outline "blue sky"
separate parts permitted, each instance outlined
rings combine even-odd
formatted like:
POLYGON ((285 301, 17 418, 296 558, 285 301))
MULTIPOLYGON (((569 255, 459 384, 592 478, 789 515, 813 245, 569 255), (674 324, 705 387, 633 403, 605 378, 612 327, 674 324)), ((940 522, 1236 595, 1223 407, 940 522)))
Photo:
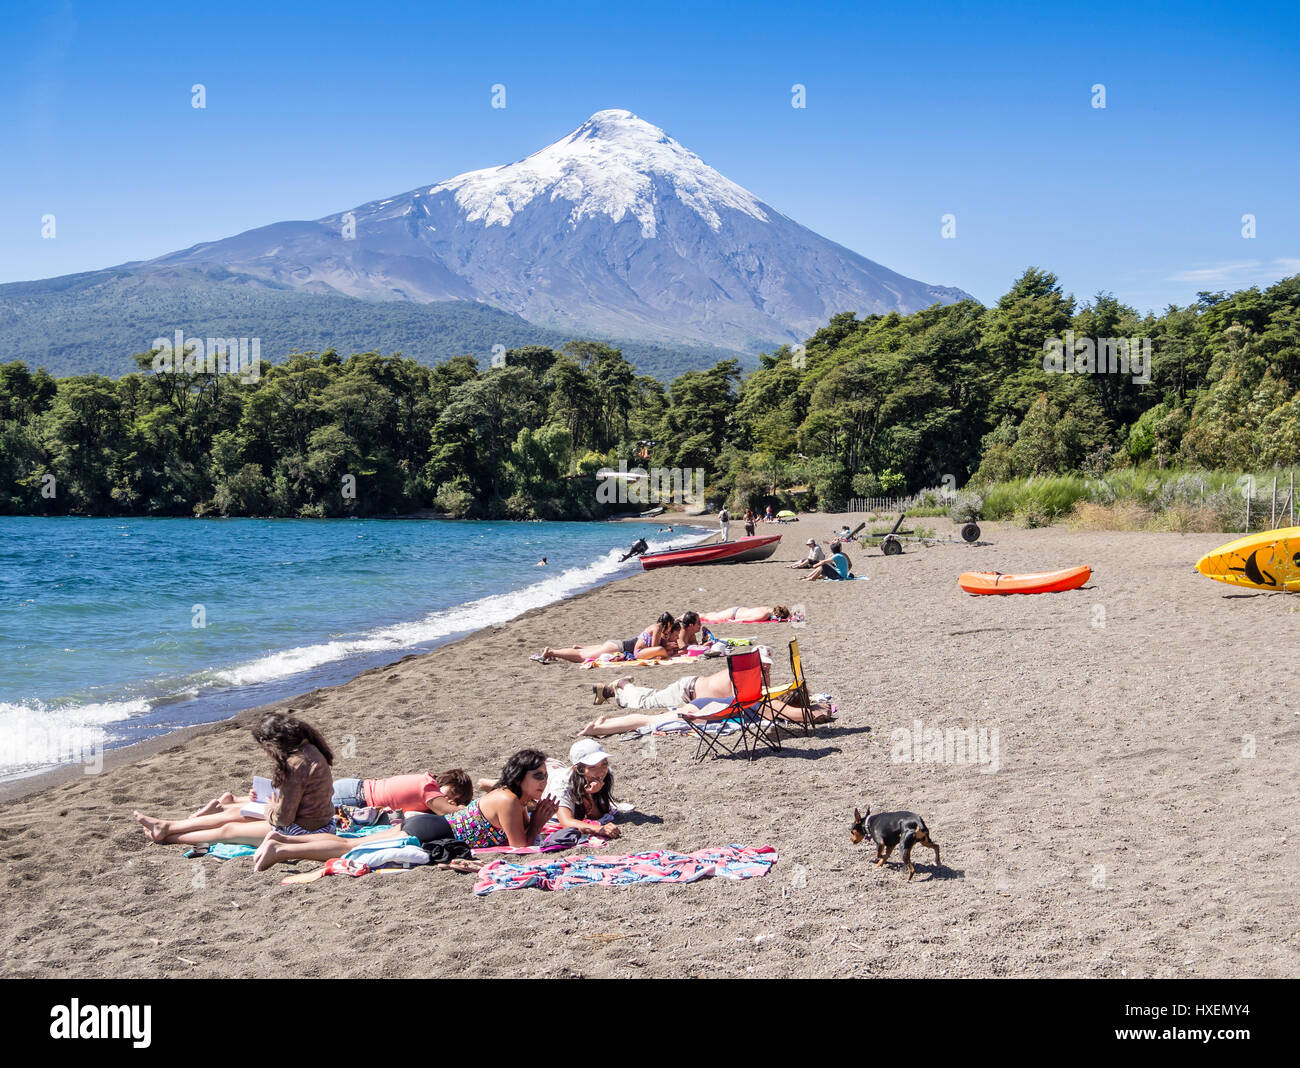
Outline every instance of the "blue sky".
POLYGON ((990 5, 610 4, 322 4, 33 4, 8 9, 0 55, 0 282, 40 278, 143 259, 276 221, 314 218, 470 170, 520 158, 569 132, 597 109, 624 107, 654 123, 787 216, 901 273, 995 301, 1027 264, 1049 268, 1080 299, 1107 290, 1142 310, 1191 301, 1198 290, 1238 288, 1300 271, 1300 15, 1295 4, 1019 4, 990 5), (791 108, 791 86, 806 85, 807 108, 791 108), (941 238, 941 216, 956 215, 956 239, 941 238), (207 108, 190 107, 194 83, 206 86, 207 108), (56 238, 41 239, 41 217, 55 214, 56 238), (495 83, 506 85, 506 109, 490 107, 495 83), (1256 216, 1257 237, 1242 238, 1242 215, 1256 216), (1106 109, 1090 106, 1097 82, 1106 86, 1106 109))

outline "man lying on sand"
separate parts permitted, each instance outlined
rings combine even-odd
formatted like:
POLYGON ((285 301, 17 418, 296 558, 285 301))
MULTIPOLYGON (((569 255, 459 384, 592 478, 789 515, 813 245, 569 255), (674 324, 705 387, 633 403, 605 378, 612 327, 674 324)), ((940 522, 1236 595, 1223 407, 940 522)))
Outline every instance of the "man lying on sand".
MULTIPOLYGON (((734 697, 729 671, 724 670, 708 676, 686 676, 659 690, 632 684, 629 676, 593 688, 596 705, 614 699, 622 708, 642 709, 679 709, 697 700, 731 701, 734 697)), ((620 733, 650 725, 657 726, 681 717, 676 711, 665 715, 631 715, 616 717, 601 717, 584 727, 578 736, 589 737, 620 733)), ((777 697, 773 702, 773 710, 783 718, 802 723, 803 711, 801 707, 777 697)), ((814 722, 827 722, 831 717, 831 708, 825 702, 813 706, 814 722)), ((770 652, 765 645, 759 648, 766 683, 771 662, 770 652)))

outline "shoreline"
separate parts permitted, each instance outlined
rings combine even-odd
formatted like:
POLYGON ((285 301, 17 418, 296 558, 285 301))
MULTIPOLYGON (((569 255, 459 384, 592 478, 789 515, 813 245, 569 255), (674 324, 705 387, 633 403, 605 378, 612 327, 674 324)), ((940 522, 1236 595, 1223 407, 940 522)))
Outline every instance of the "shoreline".
MULTIPOLYGON (((264 701, 213 719, 168 729, 140 740, 102 749, 102 773, 139 759, 180 747, 197 734, 218 729, 234 721, 288 706, 309 696, 342 688, 374 672, 386 670, 411 658, 423 657, 492 629, 497 629, 506 624, 487 624, 444 640, 436 640, 430 648, 358 657, 365 660, 394 654, 398 659, 381 661, 359 669, 339 682, 298 692, 269 701, 264 701)), ((50 788, 87 777, 84 763, 67 763, 0 780, 0 805, 32 796, 50 788)), ((513 622, 552 605, 583 597, 611 584, 637 577, 639 571, 620 576, 616 575, 596 582, 589 587, 527 610, 506 623, 513 622)), ((683 531, 699 531, 701 537, 718 532, 694 525, 680 524, 683 531)), ((654 521, 627 517, 620 520, 599 521, 647 524, 654 521)))
MULTIPOLYGON (((291 866, 254 874, 246 861, 183 860, 179 847, 150 845, 129 814, 178 815, 266 770, 245 725, 264 708, 128 749, 99 775, 23 784, 21 808, 10 791, 0 845, 7 922, 0 930, 0 966, 8 976, 325 977, 518 976, 976 977, 980 976, 1191 977, 1300 975, 1300 899, 1294 886, 1296 801, 1300 801, 1300 731, 1285 691, 1243 684, 1240 664, 1266 663, 1295 607, 1283 594, 1243 596, 1191 572, 1191 562, 1220 535, 1098 534, 989 525, 990 547, 911 548, 899 557, 856 552, 854 583, 802 583, 786 568, 807 536, 826 537, 842 515, 802 522, 770 562, 638 572, 271 707, 297 707, 338 747, 335 777, 383 775, 463 765, 472 775, 495 774, 508 754, 528 745, 562 757, 593 709, 591 687, 616 673, 529 662, 528 655, 560 638, 597 641, 643 624, 660 611, 777 602, 805 605, 807 624, 726 627, 726 636, 755 636, 774 648, 778 683, 789 678, 785 642, 798 637, 811 690, 833 693, 839 719, 754 760, 692 761, 689 740, 606 738, 619 799, 635 803, 617 852, 666 849, 682 852, 729 843, 773 846, 780 861, 765 879, 547 893, 531 890, 474 897, 470 880, 442 870, 281 886, 291 866), (848 842, 849 814, 864 806, 920 811, 943 850, 943 868, 918 855, 915 881, 848 842), (1034 570, 1086 561, 1097 569, 1092 584, 1064 595, 970 598, 955 587, 958 570, 1034 570), (898 759, 897 735, 916 726, 981 729, 996 741, 996 764, 934 762, 919 745, 898 759), (547 930, 547 953, 522 955, 505 932, 525 926, 547 930), (923 940, 914 929, 918 909, 928 917, 923 940), (735 917, 728 925, 708 919, 718 908, 735 917)), ((632 667, 637 682, 659 686, 713 666, 632 667)))

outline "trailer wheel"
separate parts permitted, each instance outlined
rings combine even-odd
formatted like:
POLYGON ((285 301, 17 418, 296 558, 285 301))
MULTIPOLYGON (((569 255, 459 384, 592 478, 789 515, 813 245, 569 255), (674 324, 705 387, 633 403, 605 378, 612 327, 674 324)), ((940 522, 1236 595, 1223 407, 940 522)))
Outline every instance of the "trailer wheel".
POLYGON ((963 540, 968 543, 972 543, 979 540, 981 532, 977 523, 970 522, 961 527, 960 533, 963 540))
POLYGON ((882 542, 882 551, 885 556, 897 555, 903 553, 903 547, 900 540, 892 536, 885 538, 882 542))

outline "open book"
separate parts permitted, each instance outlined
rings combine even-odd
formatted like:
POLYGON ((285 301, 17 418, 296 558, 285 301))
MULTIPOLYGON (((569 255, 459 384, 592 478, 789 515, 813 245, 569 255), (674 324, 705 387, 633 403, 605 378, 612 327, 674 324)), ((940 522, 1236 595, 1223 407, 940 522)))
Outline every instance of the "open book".
POLYGON ((266 804, 274 798, 275 793, 270 779, 255 776, 250 793, 250 801, 242 806, 240 810, 242 816, 252 819, 264 818, 266 813, 266 804))

